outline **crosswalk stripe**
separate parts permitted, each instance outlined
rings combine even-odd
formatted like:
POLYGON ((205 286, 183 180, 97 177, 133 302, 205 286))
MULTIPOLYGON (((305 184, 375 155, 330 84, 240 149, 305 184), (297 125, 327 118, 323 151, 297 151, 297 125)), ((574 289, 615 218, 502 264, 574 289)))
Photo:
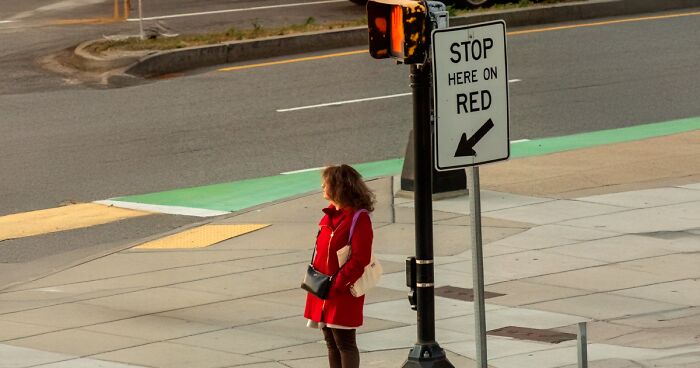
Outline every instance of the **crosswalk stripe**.
POLYGON ((0 217, 0 241, 81 228, 104 224, 130 218, 145 216, 153 214, 149 212, 119 208, 92 203, 79 204, 8 215, 0 217))
POLYGON ((141 211, 154 212, 166 214, 200 217, 213 217, 232 213, 229 211, 210 210, 201 208, 196 208, 181 206, 157 205, 145 203, 120 201, 116 200, 102 200, 93 202, 100 204, 122 208, 137 210, 141 211))

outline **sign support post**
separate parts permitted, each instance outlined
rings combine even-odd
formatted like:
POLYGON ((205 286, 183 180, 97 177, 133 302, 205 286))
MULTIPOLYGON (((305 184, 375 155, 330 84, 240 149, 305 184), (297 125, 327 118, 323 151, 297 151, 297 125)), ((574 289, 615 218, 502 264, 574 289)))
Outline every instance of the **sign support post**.
POLYGON ((450 170, 467 167, 467 180, 470 204, 472 260, 476 353, 476 368, 488 368, 484 292, 484 282, 479 165, 508 159, 510 155, 509 134, 508 82, 505 21, 493 21, 441 30, 437 29, 432 31, 433 71, 433 84, 435 112, 435 165, 438 170, 450 170))
POLYGON ((476 368, 487 368, 487 350, 484 295, 484 278, 481 223, 481 213, 479 171, 479 166, 472 166, 467 169, 468 173, 468 181, 470 197, 471 236, 472 244, 472 269, 474 302, 476 353, 476 368))

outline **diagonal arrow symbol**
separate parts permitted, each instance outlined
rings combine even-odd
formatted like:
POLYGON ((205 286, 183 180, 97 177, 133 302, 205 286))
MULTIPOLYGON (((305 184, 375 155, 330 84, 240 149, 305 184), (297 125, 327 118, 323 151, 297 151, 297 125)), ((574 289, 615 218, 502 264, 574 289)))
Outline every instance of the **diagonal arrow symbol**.
POLYGON ((461 139, 459 143, 454 157, 476 156, 474 149, 475 144, 479 142, 494 126, 494 122, 490 119, 480 127, 473 136, 468 139, 466 133, 462 133, 461 139))

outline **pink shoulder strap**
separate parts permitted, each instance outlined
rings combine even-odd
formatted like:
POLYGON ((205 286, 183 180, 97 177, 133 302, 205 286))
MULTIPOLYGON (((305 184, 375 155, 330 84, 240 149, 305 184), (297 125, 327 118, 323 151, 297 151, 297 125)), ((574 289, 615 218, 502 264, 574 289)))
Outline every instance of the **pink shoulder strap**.
POLYGON ((356 211, 353 217, 349 234, 348 240, 348 244, 352 243, 351 242, 352 234, 353 236, 355 226, 360 214, 363 212, 369 212, 365 209, 361 209, 357 211, 356 211))

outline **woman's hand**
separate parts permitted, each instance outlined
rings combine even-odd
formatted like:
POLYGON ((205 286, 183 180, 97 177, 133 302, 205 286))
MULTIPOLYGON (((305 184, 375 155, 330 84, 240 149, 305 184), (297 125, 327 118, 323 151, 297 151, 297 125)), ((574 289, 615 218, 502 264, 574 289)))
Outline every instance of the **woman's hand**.
POLYGON ((338 279, 337 277, 333 279, 333 282, 329 291, 329 299, 335 297, 337 297, 343 295, 351 295, 350 291, 348 287, 338 282, 339 278, 338 279))

